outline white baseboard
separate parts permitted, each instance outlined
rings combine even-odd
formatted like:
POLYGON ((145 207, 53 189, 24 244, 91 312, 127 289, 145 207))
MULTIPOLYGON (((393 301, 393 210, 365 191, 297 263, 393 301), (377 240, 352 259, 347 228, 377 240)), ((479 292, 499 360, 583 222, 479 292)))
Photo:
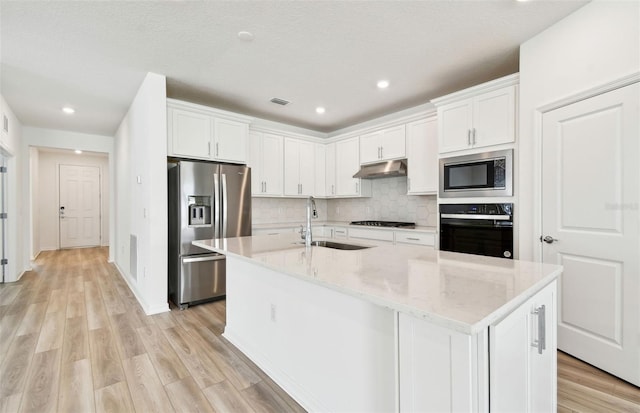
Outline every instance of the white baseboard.
POLYGON ((146 315, 152 315, 156 314, 170 311, 169 307, 168 302, 164 304, 160 305, 153 306, 149 306, 144 299, 143 299, 136 286, 119 266, 115 261, 114 264, 120 275, 125 281, 141 306, 146 315))
POLYGON ((236 347, 261 369, 292 398, 297 402, 306 410, 310 412, 326 412, 330 411, 318 401, 317 398, 301 387, 295 380, 290 377, 280 369, 260 351, 249 343, 241 339, 226 327, 222 336, 236 347))

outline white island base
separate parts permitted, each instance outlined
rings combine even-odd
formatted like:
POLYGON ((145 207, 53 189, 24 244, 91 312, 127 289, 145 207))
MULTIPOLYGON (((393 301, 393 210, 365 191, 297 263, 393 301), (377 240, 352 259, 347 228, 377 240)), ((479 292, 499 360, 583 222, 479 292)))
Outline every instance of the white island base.
POLYGON ((242 351, 306 409, 313 412, 380 412, 537 411, 555 411, 556 399, 555 316, 547 320, 546 350, 541 354, 531 345, 537 333, 537 321, 532 317, 534 309, 545 303, 548 317, 555 314, 555 280, 504 319, 474 334, 468 334, 442 327, 426 320, 312 283, 295 278, 231 256, 227 262, 227 321, 224 336, 242 351))
POLYGON ((227 258, 227 318, 224 336, 242 351, 306 409, 313 412, 450 412, 456 411, 505 412, 543 412, 556 411, 556 279, 563 269, 559 266, 444 252, 418 246, 376 245, 368 249, 345 251, 315 246, 309 248, 301 247, 293 235, 258 236, 216 240, 193 241, 195 245, 225 254, 227 258))

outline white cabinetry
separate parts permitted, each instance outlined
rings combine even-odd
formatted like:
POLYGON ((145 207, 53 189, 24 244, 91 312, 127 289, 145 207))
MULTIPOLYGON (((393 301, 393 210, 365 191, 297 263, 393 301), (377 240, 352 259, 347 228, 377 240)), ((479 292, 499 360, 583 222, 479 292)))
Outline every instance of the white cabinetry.
POLYGON ((497 80, 436 99, 431 102, 437 106, 438 116, 439 153, 443 153, 479 148, 496 145, 513 143, 515 139, 516 98, 518 75, 512 75, 497 80))
POLYGON ((420 232, 413 230, 409 230, 405 231, 395 230, 395 244, 408 244, 428 246, 435 247, 435 232, 420 232))
POLYGON ((325 197, 329 194, 327 192, 326 169, 326 145, 321 143, 314 143, 315 163, 314 161, 315 169, 315 186, 314 196, 319 197, 325 197))
POLYGON ((222 161, 234 162, 238 162, 242 163, 246 162, 247 148, 248 124, 225 119, 214 118, 213 148, 212 149, 214 159, 222 161))
POLYGON ((548 412, 556 410, 556 396, 557 388, 556 373, 557 367, 556 352, 556 280, 499 322, 490 327, 490 368, 491 412, 548 412))
POLYGON ((251 156, 249 165, 252 169, 252 196, 281 196, 283 193, 283 140, 282 136, 252 131, 250 134, 250 149, 251 156))
POLYGON ((289 138, 285 138, 284 143, 284 194, 291 196, 310 196, 314 194, 315 176, 315 157, 314 144, 310 142, 289 138))
POLYGON ((336 196, 336 143, 330 143, 326 144, 325 151, 325 156, 326 162, 325 167, 325 176, 326 180, 325 185, 326 190, 325 191, 326 196, 336 196))
POLYGON ((183 158, 209 160, 214 160, 237 163, 246 163, 247 159, 248 123, 250 118, 225 112, 199 105, 173 100, 168 100, 167 116, 168 124, 168 155, 183 158))
POLYGON ((370 181, 352 177, 360 169, 359 154, 359 141, 358 137, 352 138, 336 142, 336 196, 370 196, 371 190, 371 185, 370 181))
POLYGON ((348 234, 350 239, 360 239, 382 241, 393 243, 394 239, 394 235, 393 231, 375 229, 357 228, 350 228, 348 234))
POLYGON ((404 158, 406 155, 405 130, 405 125, 401 125, 395 127, 389 128, 360 136, 360 163, 363 164, 393 159, 404 158))
POLYGON ((431 117, 426 119, 415 121, 406 125, 406 133, 408 168, 407 186, 408 194, 435 194, 438 190, 438 151, 437 128, 437 117, 431 117))

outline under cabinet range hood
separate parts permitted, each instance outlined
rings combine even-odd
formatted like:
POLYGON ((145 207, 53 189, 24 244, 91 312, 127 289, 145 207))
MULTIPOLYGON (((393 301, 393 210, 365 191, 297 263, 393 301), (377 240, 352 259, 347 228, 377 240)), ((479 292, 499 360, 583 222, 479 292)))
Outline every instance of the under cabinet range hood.
POLYGON ((373 164, 361 165, 361 168, 352 178, 359 178, 368 179, 401 176, 407 176, 407 159, 402 159, 400 160, 393 160, 381 162, 373 164))

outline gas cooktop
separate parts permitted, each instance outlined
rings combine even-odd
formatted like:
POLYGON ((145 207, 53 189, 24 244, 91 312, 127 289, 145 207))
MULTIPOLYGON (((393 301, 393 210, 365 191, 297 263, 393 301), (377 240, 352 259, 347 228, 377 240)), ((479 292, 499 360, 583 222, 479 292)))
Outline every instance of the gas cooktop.
POLYGON ((349 224, 353 225, 370 226, 385 227, 408 228, 415 228, 415 223, 405 222, 384 221, 368 220, 366 221, 353 221, 349 224))

